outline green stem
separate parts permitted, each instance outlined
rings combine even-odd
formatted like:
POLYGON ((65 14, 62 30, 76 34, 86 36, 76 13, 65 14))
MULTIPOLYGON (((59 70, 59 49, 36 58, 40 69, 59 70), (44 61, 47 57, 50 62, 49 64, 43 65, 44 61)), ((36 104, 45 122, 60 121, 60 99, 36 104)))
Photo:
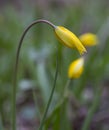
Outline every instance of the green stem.
POLYGON ((56 71, 54 80, 53 87, 51 91, 51 92, 47 105, 45 109, 45 111, 42 118, 40 125, 38 130, 42 130, 43 126, 47 113, 49 109, 50 104, 52 100, 53 94, 56 86, 56 82, 58 73, 58 58, 57 58, 56 71))
POLYGON ((35 21, 27 27, 23 33, 21 38, 19 42, 19 44, 17 49, 16 58, 15 65, 14 74, 13 81, 12 96, 12 130, 16 130, 16 96, 17 82, 17 77, 18 65, 20 52, 21 46, 24 38, 29 29, 33 26, 38 23, 45 23, 50 25, 53 29, 57 27, 50 22, 46 20, 44 20, 40 19, 42 20, 37 20, 35 21))
POLYGON ((67 97, 69 92, 69 88, 71 84, 72 80, 73 79, 68 79, 66 84, 65 87, 64 93, 64 97, 67 97))
POLYGON ((96 90, 95 99, 94 97, 93 103, 88 113, 88 115, 87 115, 83 125, 82 130, 88 130, 90 126, 90 124, 94 114, 98 107, 100 101, 100 97, 102 90, 99 86, 97 86, 98 88, 96 90))
POLYGON ((80 106, 80 105, 79 101, 78 101, 73 93, 74 92, 69 91, 69 88, 71 84, 72 80, 73 79, 68 79, 67 83, 66 84, 64 94, 64 98, 70 97, 71 98, 73 102, 74 108, 78 109, 80 106))

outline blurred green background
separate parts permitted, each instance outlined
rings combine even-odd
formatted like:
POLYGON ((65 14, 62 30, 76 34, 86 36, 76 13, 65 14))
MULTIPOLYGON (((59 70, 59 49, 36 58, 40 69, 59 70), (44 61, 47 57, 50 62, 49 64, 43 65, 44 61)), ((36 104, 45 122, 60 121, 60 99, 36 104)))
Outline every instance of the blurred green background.
POLYGON ((77 130, 81 130, 85 120, 95 99, 97 93, 99 93, 99 101, 94 104, 98 104, 91 117, 91 121, 88 130, 93 130, 97 129, 102 130, 109 130, 109 101, 108 103, 109 95, 109 1, 107 0, 49 0, 43 1, 45 0, 22 0, 8 0, 6 1, 0 0, 0 126, 0 130, 4 129, 8 130, 11 129, 10 121, 11 117, 11 93, 13 80, 16 50, 17 50, 19 40, 24 30, 29 24, 35 20, 40 19, 45 19, 50 21, 56 25, 61 25, 67 28, 73 32, 78 36, 86 32, 90 32, 97 35, 99 39, 99 45, 89 48, 87 48, 87 52, 85 62, 85 70, 83 74, 79 79, 73 80, 70 87, 71 91, 79 102, 80 104, 80 108, 75 110, 72 105, 72 100, 65 104, 60 105, 64 111, 58 110, 53 113, 53 111, 56 105, 62 97, 62 93, 65 87, 65 85, 68 79, 67 74, 67 70, 70 63, 74 60, 80 57, 79 53, 75 50, 70 49, 64 46, 58 42, 54 34, 54 31, 48 25, 41 23, 33 27, 28 33, 24 40, 23 45, 21 50, 18 73, 17 92, 17 99, 16 103, 17 109, 17 130, 33 130, 38 128, 40 122, 39 113, 43 114, 44 108, 48 100, 51 88, 53 83, 56 66, 56 54, 58 54, 59 62, 59 73, 56 88, 52 102, 48 114, 48 123, 50 128, 54 130, 62 129, 77 130), (64 110, 64 106, 67 106, 68 108, 64 110), (99 88, 103 90, 99 92, 99 88))

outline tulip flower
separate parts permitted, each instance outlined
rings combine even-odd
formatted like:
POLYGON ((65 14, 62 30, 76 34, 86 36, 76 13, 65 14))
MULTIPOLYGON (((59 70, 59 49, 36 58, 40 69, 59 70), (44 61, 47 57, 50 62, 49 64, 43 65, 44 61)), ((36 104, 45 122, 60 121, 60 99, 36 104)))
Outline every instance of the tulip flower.
MULTIPOLYGON (((13 81, 12 98, 12 130, 16 130, 17 126, 16 128, 16 104, 17 82, 18 65, 19 61, 20 52, 23 42, 24 39, 26 35, 30 28, 39 23, 45 23, 51 26, 53 29, 56 35, 61 42, 65 45, 71 48, 75 48, 80 52, 78 53, 82 54, 87 51, 86 50, 82 43, 77 36, 65 28, 60 26, 56 26, 50 22, 46 20, 40 19, 38 20, 37 20, 31 23, 24 31, 19 41, 19 42, 16 54, 16 58, 14 72, 13 81)), ((82 59, 77 61, 75 61, 73 66, 73 63, 70 67, 69 72, 69 77, 72 78, 78 78, 81 74, 83 70, 83 61, 82 59)), ((58 64, 57 62, 56 67, 55 77, 51 93, 50 92, 50 96, 44 113, 38 130, 42 130, 49 107, 52 100, 53 95, 56 85, 57 78, 58 72, 58 64)))
POLYGON ((55 29, 55 33, 57 37, 61 42, 62 43, 68 47, 71 48, 76 48, 78 50, 80 54, 84 54, 82 53, 86 52, 86 50, 82 43, 76 35, 67 29, 61 26, 56 26, 55 29))
POLYGON ((83 72, 84 66, 84 58, 82 57, 74 61, 69 65, 68 72, 68 76, 70 79, 75 78, 79 78, 83 72))
POLYGON ((88 46, 93 46, 98 44, 98 40, 97 35, 90 33, 84 33, 86 34, 82 34, 79 38, 82 43, 85 47, 88 46))

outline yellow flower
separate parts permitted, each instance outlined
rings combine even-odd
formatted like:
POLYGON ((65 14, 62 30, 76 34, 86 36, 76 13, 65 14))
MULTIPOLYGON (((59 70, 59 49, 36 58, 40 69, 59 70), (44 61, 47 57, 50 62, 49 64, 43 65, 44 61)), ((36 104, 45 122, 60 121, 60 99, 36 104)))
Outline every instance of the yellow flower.
POLYGON ((83 46, 81 42, 77 37, 77 36, 67 29, 61 26, 56 26, 55 31, 56 35, 61 42, 65 45, 71 48, 77 48, 77 49, 81 55, 82 54, 85 52, 86 52, 86 50, 84 46, 83 46))
POLYGON ((83 72, 84 66, 84 58, 82 57, 74 61, 69 65, 68 72, 68 77, 71 78, 79 78, 83 72))
POLYGON ((98 44, 98 39, 96 35, 91 33, 86 33, 84 34, 79 37, 80 40, 84 46, 93 46, 98 44))

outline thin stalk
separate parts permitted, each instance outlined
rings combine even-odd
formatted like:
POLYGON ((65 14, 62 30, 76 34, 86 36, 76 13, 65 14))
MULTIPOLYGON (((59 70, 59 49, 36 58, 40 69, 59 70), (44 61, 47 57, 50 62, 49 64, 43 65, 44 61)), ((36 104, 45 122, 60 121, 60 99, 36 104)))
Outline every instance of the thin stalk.
POLYGON ((65 87, 64 93, 64 97, 67 97, 68 95, 70 84, 71 86, 72 79, 68 79, 66 84, 65 87))
POLYGON ((53 85, 49 99, 47 105, 45 109, 45 111, 42 118, 40 125, 38 130, 42 130, 43 126, 43 125, 45 121, 46 116, 49 109, 50 104, 52 100, 53 94, 56 86, 56 82, 58 73, 58 59, 57 57, 56 69, 54 81, 53 85))
POLYGON ((69 88, 71 84, 71 83, 73 80, 72 79, 68 79, 65 87, 64 95, 64 99, 70 97, 72 99, 74 107, 77 109, 81 106, 80 105, 79 101, 78 101, 73 93, 73 92, 70 91, 69 88))
POLYGON ((40 19, 41 20, 37 20, 35 21, 27 27, 23 33, 19 42, 18 48, 17 49, 16 58, 14 72, 13 82, 12 95, 12 130, 16 130, 16 95, 17 83, 17 79, 18 65, 20 52, 21 46, 23 42, 23 40, 26 34, 31 27, 38 23, 45 23, 51 26, 53 29, 57 27, 50 22, 49 21, 40 19))

